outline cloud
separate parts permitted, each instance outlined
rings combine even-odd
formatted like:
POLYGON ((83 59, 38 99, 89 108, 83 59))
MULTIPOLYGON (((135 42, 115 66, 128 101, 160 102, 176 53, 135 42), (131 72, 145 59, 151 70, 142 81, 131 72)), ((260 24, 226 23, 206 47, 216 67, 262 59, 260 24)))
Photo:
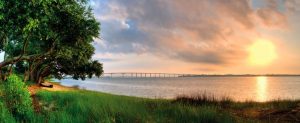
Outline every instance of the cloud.
POLYGON ((287 11, 291 13, 298 12, 300 11, 299 5, 300 7, 300 1, 298 0, 284 0, 284 4, 287 11))
MULTIPOLYGON (((279 6, 280 8, 278 0, 266 0, 266 7, 262 8, 260 8, 256 11, 257 17, 261 20, 264 25, 268 27, 283 28, 288 28, 288 19, 284 12, 282 11, 280 11, 279 6)), ((290 1, 292 0, 288 0, 290 1)), ((281 2, 283 2, 282 0, 281 2)))
MULTIPOLYGON (((204 64, 227 65, 231 65, 243 59, 247 56, 245 49, 245 45, 259 36, 258 32, 255 28, 259 25, 264 25, 265 27, 288 28, 287 16, 280 9, 278 1, 274 0, 266 0, 264 6, 258 8, 254 8, 250 0, 160 0, 110 0, 104 1, 92 0, 91 4, 98 19, 101 23, 101 39, 98 38, 96 48, 98 53, 134 53, 138 54, 145 53, 150 53, 162 57, 194 63, 204 64)), ((295 11, 295 7, 291 5, 291 1, 285 0, 286 5, 285 8, 291 11, 295 11)))

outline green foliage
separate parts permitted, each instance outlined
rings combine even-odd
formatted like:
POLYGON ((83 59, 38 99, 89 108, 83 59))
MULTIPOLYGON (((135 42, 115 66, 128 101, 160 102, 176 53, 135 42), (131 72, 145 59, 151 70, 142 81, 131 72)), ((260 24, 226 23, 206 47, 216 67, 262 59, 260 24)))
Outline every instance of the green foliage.
POLYGON ((218 123, 235 122, 235 119, 227 113, 220 112, 215 105, 197 106, 187 105, 179 103, 174 103, 170 101, 166 100, 156 100, 139 98, 123 96, 118 96, 96 92, 86 91, 57 92, 42 91, 37 93, 37 96, 42 104, 43 110, 49 122, 75 123, 88 122, 118 122, 122 123, 139 122, 170 122, 174 123, 191 122, 195 122, 218 123))
POLYGON ((3 103, 1 99, 0 101, 0 122, 3 123, 14 123, 15 122, 14 119, 11 114, 7 109, 3 103))
POLYGON ((4 99, 9 110, 17 120, 22 120, 20 121, 27 120, 28 120, 33 113, 32 100, 25 84, 19 77, 15 75, 10 75, 4 85, 4 99))
MULTIPOLYGON (((2 9, 4 5, 4 2, 1 0, 0 3, 0 9, 2 9)), ((3 13, 0 13, 0 20, 4 19, 3 18, 3 13)))
MULTIPOLYGON (((45 122, 53 123, 56 122, 63 123, 100 122, 160 122, 164 123, 167 122, 178 123, 187 122, 192 123, 196 122, 213 123, 222 123, 243 122, 248 123, 264 121, 252 118, 247 118, 232 113, 232 110, 237 110, 239 111, 258 108, 258 110, 265 109, 291 109, 291 106, 297 106, 300 101, 273 101, 264 103, 250 102, 230 102, 225 108, 221 106, 222 104, 213 98, 206 96, 207 97, 200 96, 195 99, 183 100, 183 99, 175 101, 155 99, 148 99, 114 95, 96 92, 77 90, 79 91, 59 92, 39 91, 36 96, 40 103, 41 109, 39 113, 31 114, 29 121, 34 123, 45 122), (193 101, 199 101, 198 103, 193 101)), ((1 102, 1 95, 0 98, 0 122, 14 122, 14 119, 5 106, 1 102)), ((20 121, 17 117, 16 121, 20 121)), ((0 89, 1 91, 1 84, 0 89)))
MULTIPOLYGON (((103 73, 102 64, 97 61, 93 61, 92 59, 95 49, 91 43, 98 37, 100 29, 100 23, 97 21, 92 13, 87 0, 29 0, 0 0, 0 27, 0 51, 5 51, 5 65, 18 64, 14 70, 25 73, 25 70, 32 70, 28 77, 31 81, 35 81, 39 83, 41 79, 51 76, 55 77, 59 79, 66 75, 72 76, 75 79, 85 79, 86 77, 99 76, 103 73)), ((6 66, 0 66, 0 68, 4 68, 6 66)))

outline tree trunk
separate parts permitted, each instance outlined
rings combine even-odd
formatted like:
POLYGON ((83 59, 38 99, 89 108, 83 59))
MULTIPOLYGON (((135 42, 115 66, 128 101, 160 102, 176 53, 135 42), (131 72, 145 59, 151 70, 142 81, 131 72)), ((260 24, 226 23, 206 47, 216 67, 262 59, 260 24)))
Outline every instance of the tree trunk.
POLYGON ((43 62, 40 60, 36 60, 38 61, 32 62, 31 66, 30 64, 29 77, 30 81, 38 83, 37 81, 38 79, 38 75, 37 77, 38 68, 41 66, 39 65, 43 62))
POLYGON ((27 70, 25 71, 24 76, 24 82, 27 82, 30 76, 30 72, 32 67, 32 64, 29 60, 28 63, 29 65, 27 70))
POLYGON ((11 64, 9 69, 9 73, 8 76, 10 76, 12 74, 13 64, 11 64))
POLYGON ((39 75, 37 82, 38 86, 39 85, 43 82, 43 78, 40 76, 39 75))
POLYGON ((44 78, 46 74, 47 76, 50 66, 41 64, 44 62, 38 62, 34 64, 31 64, 35 66, 32 66, 29 73, 30 75, 30 77, 29 77, 31 81, 32 81, 39 85, 44 82, 44 78))
POLYGON ((2 72, 2 67, 0 67, 0 81, 3 81, 2 72))
POLYGON ((29 70, 26 70, 24 74, 24 82, 26 83, 28 79, 29 74, 29 70))

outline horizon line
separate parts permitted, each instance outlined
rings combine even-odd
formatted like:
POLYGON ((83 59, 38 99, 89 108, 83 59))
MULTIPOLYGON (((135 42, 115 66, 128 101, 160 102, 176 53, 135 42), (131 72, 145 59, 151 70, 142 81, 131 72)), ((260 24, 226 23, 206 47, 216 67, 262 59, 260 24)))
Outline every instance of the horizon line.
POLYGON ((291 74, 283 73, 275 74, 271 73, 265 74, 198 74, 182 73, 175 73, 159 72, 109 72, 105 73, 105 72, 102 74, 170 74, 185 75, 201 76, 300 76, 300 74, 291 74))

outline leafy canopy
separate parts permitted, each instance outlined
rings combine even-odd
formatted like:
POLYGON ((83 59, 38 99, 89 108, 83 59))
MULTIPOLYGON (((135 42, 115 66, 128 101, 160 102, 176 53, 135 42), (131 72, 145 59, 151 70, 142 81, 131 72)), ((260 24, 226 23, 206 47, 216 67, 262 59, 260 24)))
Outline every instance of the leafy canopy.
POLYGON ((93 75, 100 76, 103 72, 101 63, 91 60, 95 50, 92 44, 94 38, 98 37, 100 29, 99 24, 101 23, 97 22, 86 0, 19 0, 15 1, 9 0, 0 0, 0 51, 5 52, 5 61, 0 64, 0 68, 4 67, 11 64, 18 64, 19 67, 14 67, 18 71, 28 70, 33 81, 37 81, 40 77, 44 78, 49 76, 53 76, 57 78, 61 78, 64 76, 69 75, 76 79, 84 79, 87 77, 92 77, 93 75), (20 66, 23 66, 22 70, 19 70, 20 66))

